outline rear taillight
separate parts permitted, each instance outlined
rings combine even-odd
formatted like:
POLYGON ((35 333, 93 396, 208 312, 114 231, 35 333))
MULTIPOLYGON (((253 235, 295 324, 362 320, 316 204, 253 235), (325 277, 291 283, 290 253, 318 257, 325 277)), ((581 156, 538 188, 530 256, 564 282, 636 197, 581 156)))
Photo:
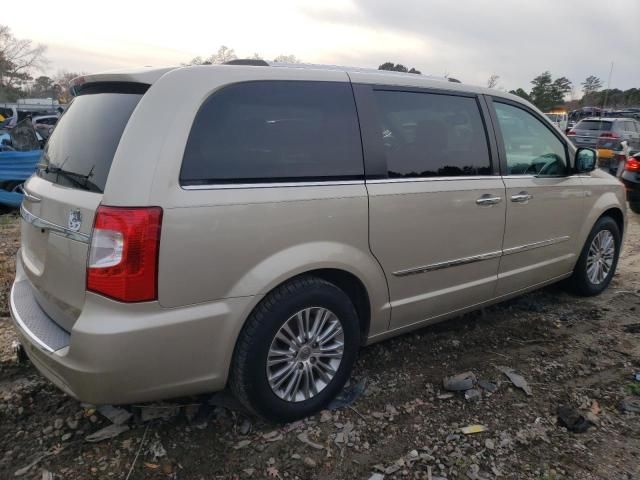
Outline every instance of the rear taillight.
POLYGON ((134 302, 151 301, 157 299, 157 283, 158 257, 162 216, 162 209, 158 207, 142 207, 131 208, 100 206, 96 212, 87 268, 87 290, 124 302, 134 302))
POLYGON ((620 138, 620 135, 614 132, 604 132, 600 134, 599 138, 607 138, 616 139, 620 138))
POLYGON ((632 157, 627 160, 627 161, 625 165, 625 170, 627 171, 636 172, 640 172, 640 160, 637 159, 633 157, 632 157))
POLYGON ((572 129, 570 130, 565 134, 568 136, 575 136, 576 134, 575 130, 572 129))

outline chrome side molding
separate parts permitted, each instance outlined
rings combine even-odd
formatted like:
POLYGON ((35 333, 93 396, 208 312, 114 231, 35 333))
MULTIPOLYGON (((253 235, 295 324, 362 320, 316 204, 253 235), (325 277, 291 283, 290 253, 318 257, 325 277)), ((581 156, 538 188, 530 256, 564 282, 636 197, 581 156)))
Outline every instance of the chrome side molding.
POLYGON ((463 265, 477 262, 500 257, 502 254, 501 250, 482 254, 437 263, 394 272, 393 275, 399 277, 439 270, 455 266, 463 265))
POLYGON ((25 189, 23 189, 23 195, 25 199, 33 203, 37 203, 41 202, 41 198, 38 197, 30 193, 25 189))
POLYGON ((503 255, 508 255, 522 252, 534 249, 552 245, 564 242, 569 240, 571 238, 568 236, 562 236, 532 243, 514 247, 509 248, 503 250, 503 255))
POLYGON ((430 272, 443 269, 477 262, 523 252, 564 242, 569 240, 570 236, 564 236, 536 242, 506 249, 452 260, 427 265, 393 272, 393 275, 399 277, 430 272))
POLYGON ((21 218, 26 222, 34 226, 34 227, 49 231, 80 242, 89 244, 90 236, 84 233, 72 231, 71 229, 52 223, 34 215, 25 208, 24 205, 21 205, 20 212, 21 218))

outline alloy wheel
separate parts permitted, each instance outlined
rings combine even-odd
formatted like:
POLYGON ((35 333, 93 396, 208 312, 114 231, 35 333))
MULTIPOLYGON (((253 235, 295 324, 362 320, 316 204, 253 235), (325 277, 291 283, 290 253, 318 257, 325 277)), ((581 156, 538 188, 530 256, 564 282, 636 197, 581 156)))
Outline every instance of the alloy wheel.
POLYGON ((293 315, 281 326, 271 344, 267 358, 266 374, 271 389, 280 399, 290 402, 299 402, 311 399, 323 390, 336 375, 344 354, 344 332, 341 322, 334 313, 324 307, 309 307, 299 311, 293 315))
POLYGON ((613 265, 615 254, 615 241, 612 233, 608 230, 601 230, 593 239, 589 249, 586 265, 587 275, 591 283, 595 285, 601 284, 607 277, 613 265))

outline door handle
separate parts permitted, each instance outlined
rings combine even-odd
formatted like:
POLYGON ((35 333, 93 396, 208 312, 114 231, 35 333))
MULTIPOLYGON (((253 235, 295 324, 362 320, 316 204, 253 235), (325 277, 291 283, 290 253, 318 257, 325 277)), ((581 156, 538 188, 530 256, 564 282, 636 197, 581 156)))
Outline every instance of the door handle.
POLYGON ((518 194, 515 194, 511 196, 511 200, 512 202, 521 203, 526 203, 533 198, 533 195, 532 195, 525 191, 523 191, 518 194))
POLYGON ((491 194, 485 194, 476 200, 476 204, 480 206, 488 206, 497 204, 501 202, 502 198, 498 196, 495 196, 491 194))

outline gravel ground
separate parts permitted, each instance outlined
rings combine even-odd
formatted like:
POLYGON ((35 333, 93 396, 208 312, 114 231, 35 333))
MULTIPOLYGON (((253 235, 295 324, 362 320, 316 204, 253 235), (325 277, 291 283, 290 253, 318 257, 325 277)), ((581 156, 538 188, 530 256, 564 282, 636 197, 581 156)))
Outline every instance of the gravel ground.
POLYGON ((353 405, 285 426, 268 424, 233 410, 233 401, 224 394, 183 399, 153 409, 148 406, 127 406, 133 414, 117 437, 93 444, 84 438, 112 424, 103 414, 66 396, 42 378, 28 362, 18 363, 11 346, 15 336, 8 314, 7 300, 19 238, 19 227, 15 216, 0 216, 0 478, 57 479, 242 479, 246 478, 305 479, 540 479, 640 479, 640 413, 627 412, 622 406, 631 399, 640 400, 640 383, 632 379, 640 364, 640 216, 630 213, 629 231, 617 273, 609 289, 599 297, 585 299, 572 296, 554 286, 484 310, 363 349, 351 382, 366 380, 365 392, 353 405), (462 393, 447 395, 442 386, 442 377, 468 371, 497 385, 495 393, 480 389, 482 399, 467 401, 462 393), (560 405, 576 409, 588 431, 575 434, 558 424, 557 410, 560 405), (526 380, 532 391, 530 396, 510 382, 500 366, 515 368, 526 380), (478 423, 487 431, 465 435, 460 428, 478 423), (156 413, 167 418, 146 419, 156 413))

